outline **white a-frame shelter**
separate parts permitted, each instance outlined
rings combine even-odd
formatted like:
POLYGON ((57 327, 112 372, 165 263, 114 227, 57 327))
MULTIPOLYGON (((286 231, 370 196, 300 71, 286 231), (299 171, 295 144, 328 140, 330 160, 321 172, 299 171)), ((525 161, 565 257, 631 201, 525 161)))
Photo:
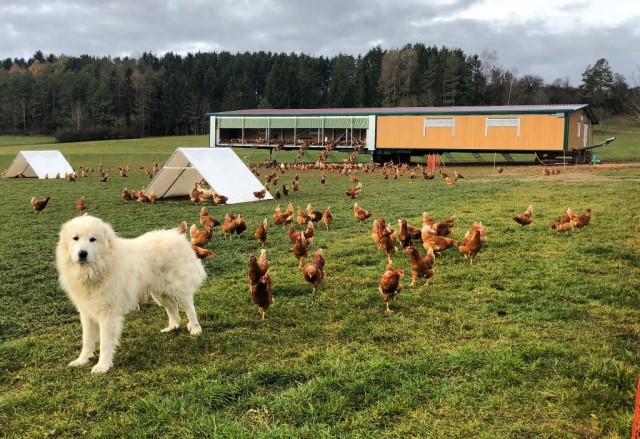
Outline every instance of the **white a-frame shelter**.
POLYGON ((8 169, 5 177, 9 178, 18 176, 21 172, 26 177, 36 177, 40 179, 48 178, 53 178, 59 173, 61 177, 65 177, 65 173, 72 174, 74 170, 59 150, 47 150, 45 151, 20 151, 8 169))
MULTIPOLYGON (((205 179, 209 186, 218 193, 228 197, 227 204, 257 201, 253 193, 262 190, 264 186, 231 148, 216 147, 190 148, 179 147, 155 176, 145 191, 146 196, 153 190, 158 198, 165 198, 188 195, 197 183, 205 179)), ((272 199, 271 194, 267 193, 264 199, 272 199)))

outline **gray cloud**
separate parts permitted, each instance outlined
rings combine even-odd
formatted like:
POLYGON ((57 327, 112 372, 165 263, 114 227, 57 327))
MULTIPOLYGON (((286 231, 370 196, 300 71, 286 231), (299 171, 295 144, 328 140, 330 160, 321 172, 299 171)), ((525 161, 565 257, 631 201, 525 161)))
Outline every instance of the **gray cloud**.
MULTIPOLYGON (((567 76, 573 85, 580 85, 582 72, 600 58, 606 58, 614 71, 630 80, 632 74, 638 74, 637 48, 640 44, 640 33, 635 25, 640 17, 640 8, 636 6, 625 22, 613 26, 587 24, 578 15, 564 26, 551 25, 546 19, 533 17, 523 22, 508 23, 456 18, 470 7, 484 5, 483 0, 434 1, 330 0, 319 2, 288 0, 249 1, 245 0, 139 0, 135 1, 65 0, 52 1, 30 0, 4 0, 0 6, 0 58, 29 58, 38 50, 56 55, 137 56, 146 51, 161 55, 169 51, 177 53, 217 51, 244 52, 265 51, 330 56, 340 53, 356 55, 363 54, 376 45, 386 49, 398 48, 410 43, 422 43, 428 46, 460 48, 467 54, 480 54, 485 50, 496 51, 502 68, 517 69, 519 75, 533 74, 542 76, 547 82, 567 76)), ((569 11, 580 11, 584 2, 561 6, 569 11)))

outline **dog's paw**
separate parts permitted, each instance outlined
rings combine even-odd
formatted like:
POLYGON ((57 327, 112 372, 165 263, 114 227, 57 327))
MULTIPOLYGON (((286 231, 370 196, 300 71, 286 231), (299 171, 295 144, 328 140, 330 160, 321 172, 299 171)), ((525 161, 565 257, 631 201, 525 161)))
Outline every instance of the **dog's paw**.
POLYGON ((99 374, 106 373, 111 367, 111 365, 98 363, 92 368, 91 373, 94 374, 99 374))
POLYGON ((68 363, 68 366, 71 367, 79 367, 84 365, 87 364, 89 359, 87 358, 79 358, 77 359, 72 361, 68 363))
POLYGON ((179 325, 175 324, 177 325, 170 325, 167 327, 162 329, 161 332, 163 333, 167 333, 175 330, 179 328, 179 325))
POLYGON ((84 354, 84 353, 79 356, 76 360, 71 361, 68 365, 68 366, 73 367, 77 367, 82 366, 88 363, 89 360, 94 357, 94 352, 89 352, 91 353, 84 354))
POLYGON ((189 331, 191 335, 200 335, 202 332, 202 327, 201 329, 200 325, 192 325, 190 322, 187 326, 189 331))

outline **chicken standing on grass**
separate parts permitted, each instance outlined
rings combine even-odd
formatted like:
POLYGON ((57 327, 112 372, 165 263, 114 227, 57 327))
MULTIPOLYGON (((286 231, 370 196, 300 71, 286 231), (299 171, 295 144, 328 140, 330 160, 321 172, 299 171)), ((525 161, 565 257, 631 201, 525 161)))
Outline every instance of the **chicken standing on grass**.
POLYGON ((273 303, 273 297, 271 285, 271 278, 268 270, 264 275, 259 278, 257 282, 251 284, 250 290, 252 302, 257 306, 261 316, 261 320, 265 320, 265 316, 268 309, 273 303))
POLYGON ((86 208, 85 202, 85 198, 86 197, 82 196, 76 201, 75 207, 78 213, 82 213, 86 208))
POLYGON ((218 194, 218 193, 214 191, 213 194, 213 198, 214 204, 219 205, 224 204, 228 201, 228 197, 224 195, 218 194))
POLYGON ((291 250, 295 257, 299 262, 299 268, 302 268, 303 262, 307 255, 308 251, 306 242, 304 232, 300 232, 292 249, 291 250))
POLYGON ((263 247, 264 247, 265 244, 267 239, 268 234, 267 231, 267 220, 266 218, 262 221, 261 221, 258 227, 255 232, 255 238, 261 242, 263 247))
POLYGON ((410 254, 412 282, 409 287, 414 287, 417 278, 425 278, 425 286, 428 285, 429 279, 433 276, 434 272, 433 265, 435 260, 435 256, 433 249, 429 248, 425 257, 421 256, 418 250, 408 245, 404 250, 410 254))
POLYGON ((362 183, 360 182, 354 187, 350 187, 352 188, 347 189, 346 194, 350 199, 355 199, 360 194, 362 187, 362 183))
POLYGON ((220 225, 220 224, 219 220, 218 220, 207 212, 207 210, 205 206, 203 206, 200 211, 200 216, 199 220, 201 225, 204 227, 208 226, 208 227, 212 228, 220 225))
POLYGON ((39 213, 47 207, 48 203, 51 198, 51 196, 47 196, 42 200, 37 201, 36 197, 32 197, 31 202, 32 208, 34 212, 35 213, 39 213))
POLYGON ((357 202, 355 202, 354 205, 354 215, 356 219, 362 223, 364 221, 374 215, 372 212, 367 210, 368 209, 361 208, 357 202))
POLYGON ((212 228, 205 226, 204 230, 198 230, 196 225, 192 224, 190 231, 190 240, 193 245, 200 247, 205 247, 209 242, 211 238, 212 234, 212 228))
POLYGON ((392 313, 388 303, 391 301, 395 301, 397 294, 402 290, 402 284, 400 281, 400 277, 404 277, 404 270, 400 269, 393 269, 392 264, 390 263, 386 266, 385 271, 380 280, 379 285, 379 290, 386 305, 386 311, 388 314, 392 313))
POLYGON ((386 253, 388 263, 391 263, 392 261, 391 257, 395 254, 397 250, 397 246, 395 244, 395 236, 391 228, 385 227, 387 228, 382 229, 382 233, 379 239, 378 243, 379 247, 386 253))
POLYGON ((306 263, 303 267, 303 275, 306 281, 312 284, 313 287, 312 292, 315 292, 318 286, 322 281, 325 277, 324 264, 325 266, 324 253, 322 248, 318 248, 311 262, 306 263))
POLYGON ((199 259, 204 259, 206 258, 214 255, 213 251, 209 249, 203 248, 195 245, 191 245, 196 255, 199 259))
POLYGON ((325 225, 326 226, 326 230, 329 230, 331 222, 333 221, 333 217, 330 211, 330 207, 327 207, 325 211, 323 213, 321 220, 325 225))
POLYGON ((532 205, 529 205, 527 209, 521 214, 516 215, 512 216, 512 220, 521 225, 524 226, 531 224, 533 219, 532 217, 533 211, 532 205))
POLYGON ((574 215, 570 208, 568 211, 570 218, 570 223, 574 228, 581 229, 586 226, 589 225, 591 217, 591 209, 587 208, 582 215, 574 215))
POLYGON ((260 200, 265 198, 267 192, 267 188, 265 185, 262 190, 253 192, 254 197, 260 200))
POLYGON ((250 289, 251 291, 251 285, 258 283, 259 279, 266 274, 269 269, 268 261, 266 255, 266 249, 261 249, 260 255, 257 259, 253 253, 248 254, 249 265, 248 272, 248 278, 250 289))
POLYGON ((310 203, 306 206, 306 210, 308 217, 309 217, 311 222, 317 223, 318 222, 322 219, 323 213, 319 211, 314 209, 311 203, 310 203))
POLYGON ((480 250, 484 241, 484 229, 481 223, 475 221, 474 223, 469 231, 467 231, 459 248, 460 253, 464 255, 465 259, 469 259, 472 266, 473 261, 480 250))

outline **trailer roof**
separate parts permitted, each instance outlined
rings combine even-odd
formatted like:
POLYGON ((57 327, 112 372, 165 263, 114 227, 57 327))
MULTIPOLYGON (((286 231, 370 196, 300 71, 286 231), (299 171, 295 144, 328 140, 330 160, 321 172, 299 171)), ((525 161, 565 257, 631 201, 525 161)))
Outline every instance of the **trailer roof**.
POLYGON ((286 109, 249 109, 221 112, 207 113, 206 116, 234 116, 257 117, 284 116, 347 116, 356 115, 360 116, 367 115, 451 115, 474 114, 548 114, 573 112, 584 109, 593 123, 597 124, 598 120, 588 104, 562 104, 560 105, 522 105, 500 106, 462 106, 440 107, 395 107, 373 108, 340 108, 286 109))

